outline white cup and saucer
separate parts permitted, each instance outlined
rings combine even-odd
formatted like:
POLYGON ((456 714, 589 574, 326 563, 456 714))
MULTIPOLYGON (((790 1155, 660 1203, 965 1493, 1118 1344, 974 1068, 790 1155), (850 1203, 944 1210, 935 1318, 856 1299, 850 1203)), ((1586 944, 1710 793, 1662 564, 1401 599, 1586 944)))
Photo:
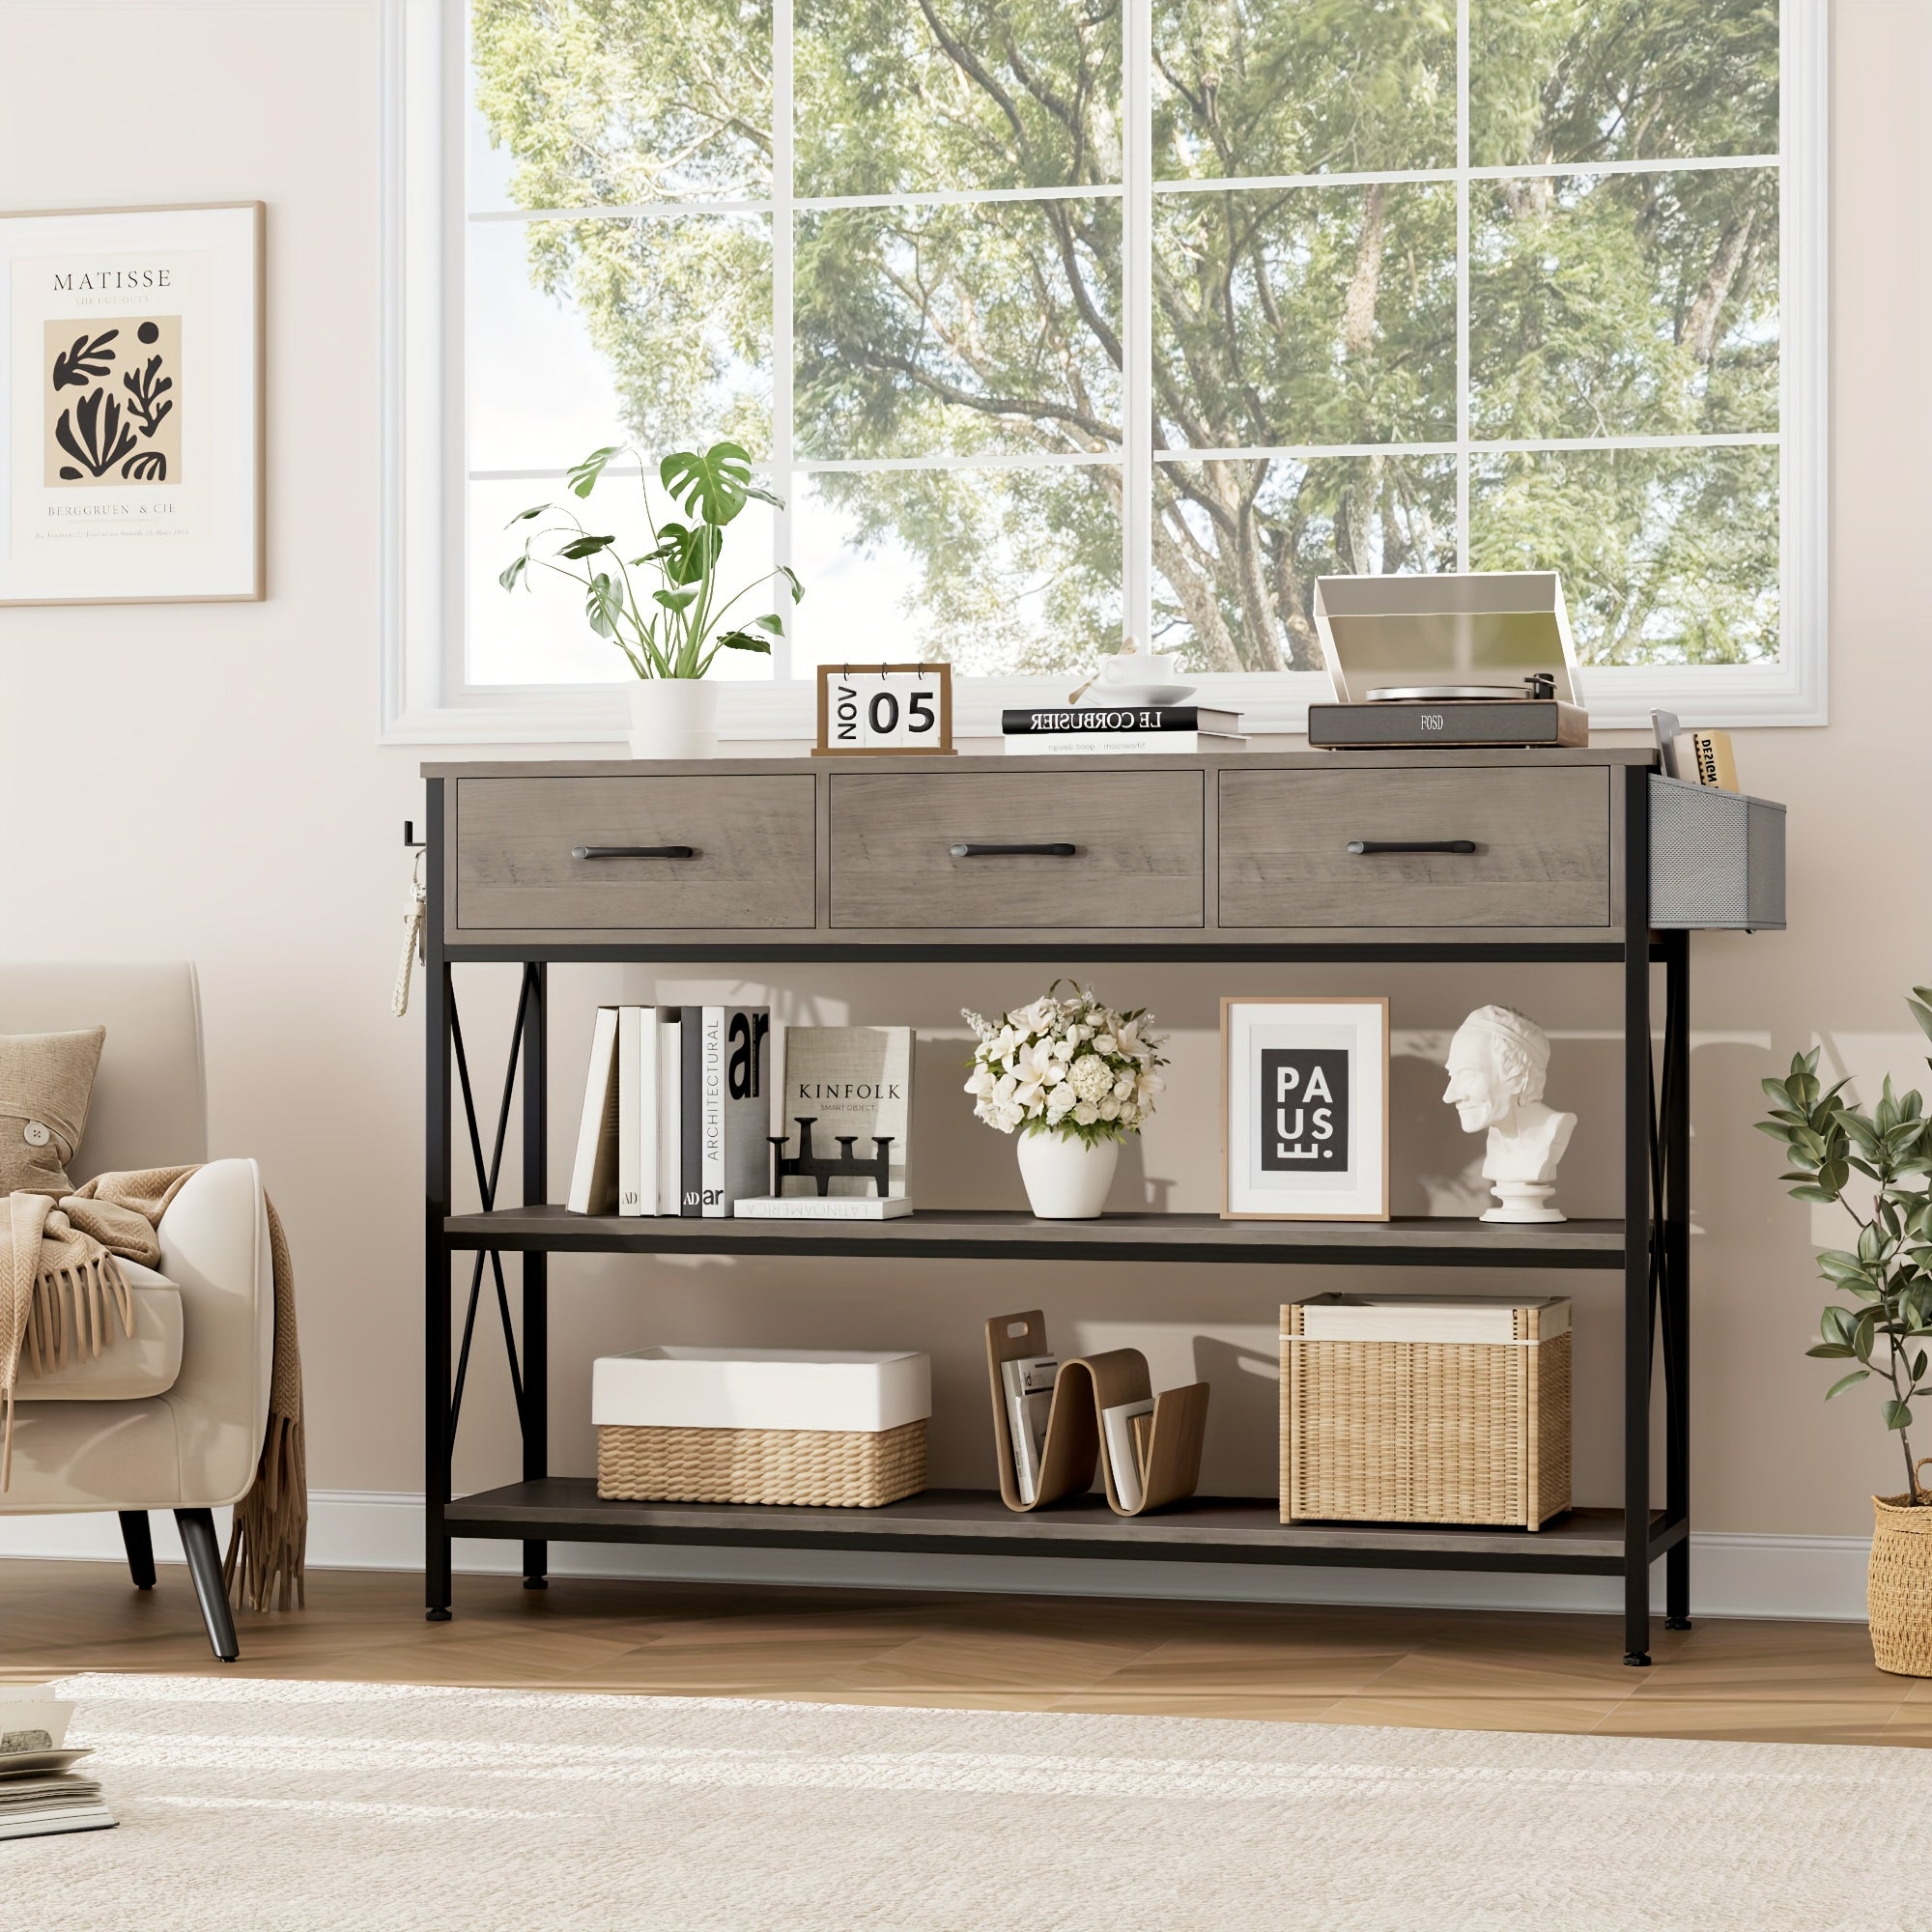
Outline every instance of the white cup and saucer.
POLYGON ((1178 681, 1183 674, 1178 656, 1123 651, 1101 662, 1098 678, 1089 692, 1086 702, 1135 707, 1159 707, 1180 703, 1193 695, 1196 688, 1178 681))

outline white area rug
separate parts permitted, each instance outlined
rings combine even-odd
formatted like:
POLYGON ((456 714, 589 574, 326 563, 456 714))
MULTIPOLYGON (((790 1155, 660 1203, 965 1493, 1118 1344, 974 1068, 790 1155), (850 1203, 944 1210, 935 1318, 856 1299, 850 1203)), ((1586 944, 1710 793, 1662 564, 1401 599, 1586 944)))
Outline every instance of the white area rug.
POLYGON ((32 1932, 1084 1932, 1535 1928, 1540 1932, 1696 1927, 1696 1932, 1920 1932, 1931 1923, 1932 1755, 1902 1749, 1682 1743, 1140 1718, 1005 1714, 96 1674, 66 1681, 120 1829, 0 1846, 0 1924, 32 1932))

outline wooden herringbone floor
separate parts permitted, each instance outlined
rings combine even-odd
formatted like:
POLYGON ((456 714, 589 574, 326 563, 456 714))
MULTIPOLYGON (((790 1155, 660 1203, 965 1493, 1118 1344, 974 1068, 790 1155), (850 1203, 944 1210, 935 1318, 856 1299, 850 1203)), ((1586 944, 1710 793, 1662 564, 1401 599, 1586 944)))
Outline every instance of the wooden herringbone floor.
POLYGON ((456 1621, 434 1627, 422 1621, 419 1578, 410 1574, 316 1572, 303 1613, 238 1616, 243 1658, 223 1667, 208 1652, 185 1569, 164 1566, 154 1593, 135 1593, 118 1565, 17 1561, 0 1563, 0 1678, 32 1679, 90 1668, 668 1694, 763 1696, 834 1702, 1235 1717, 1350 1723, 1858 1744, 1932 1745, 1932 1684, 1879 1673, 1861 1626, 1708 1621, 1688 1634, 1655 1631, 1655 1668, 1626 1669, 1612 1620, 1596 1618, 627 1583, 565 1578, 530 1593, 516 1578, 459 1577, 456 1621))

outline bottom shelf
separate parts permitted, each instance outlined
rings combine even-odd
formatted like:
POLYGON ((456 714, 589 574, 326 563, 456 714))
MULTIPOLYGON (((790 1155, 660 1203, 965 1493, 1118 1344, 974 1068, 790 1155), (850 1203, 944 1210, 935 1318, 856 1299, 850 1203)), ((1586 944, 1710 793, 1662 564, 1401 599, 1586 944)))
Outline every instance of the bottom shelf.
MULTIPOLYGON (((1347 1523, 1283 1525, 1271 1498, 1198 1498, 1150 1517, 1117 1518, 1098 1493, 1027 1516, 1009 1511, 996 1492, 934 1490, 879 1509, 606 1501, 598 1497, 592 1478, 547 1478, 470 1494, 445 1506, 445 1530, 455 1537, 879 1549, 934 1552, 1282 1563, 1621 1575, 1624 1561, 1624 1512, 1611 1509, 1575 1509, 1533 1533, 1519 1529, 1347 1523)), ((1653 1511, 1649 1553, 1653 1560, 1683 1536, 1685 1527, 1653 1511)))

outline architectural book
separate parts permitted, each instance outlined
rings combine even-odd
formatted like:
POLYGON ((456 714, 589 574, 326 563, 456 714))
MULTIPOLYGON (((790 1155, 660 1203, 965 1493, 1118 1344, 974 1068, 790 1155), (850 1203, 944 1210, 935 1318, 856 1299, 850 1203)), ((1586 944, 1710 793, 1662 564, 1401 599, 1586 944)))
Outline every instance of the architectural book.
POLYGON ((769 1192, 769 1097, 766 1078, 771 1022, 769 1009, 706 1006, 681 1009, 680 1183, 678 1211, 688 1217, 730 1218, 736 1199, 769 1192))
MULTIPOLYGON (((855 1158, 871 1159, 876 1137, 890 1137, 888 1197, 906 1198, 913 1064, 913 1029, 901 1026, 788 1026, 782 1031, 779 1121, 769 1131, 786 1135, 786 1154, 797 1157, 800 1119, 811 1119, 813 1153, 836 1158, 840 1137, 851 1136, 855 1158)), ((811 1213, 835 1202, 856 1203, 877 1198, 872 1180, 863 1177, 832 1177, 827 1199, 813 1209, 817 1184, 805 1177, 787 1177, 782 1196, 811 1213)))

